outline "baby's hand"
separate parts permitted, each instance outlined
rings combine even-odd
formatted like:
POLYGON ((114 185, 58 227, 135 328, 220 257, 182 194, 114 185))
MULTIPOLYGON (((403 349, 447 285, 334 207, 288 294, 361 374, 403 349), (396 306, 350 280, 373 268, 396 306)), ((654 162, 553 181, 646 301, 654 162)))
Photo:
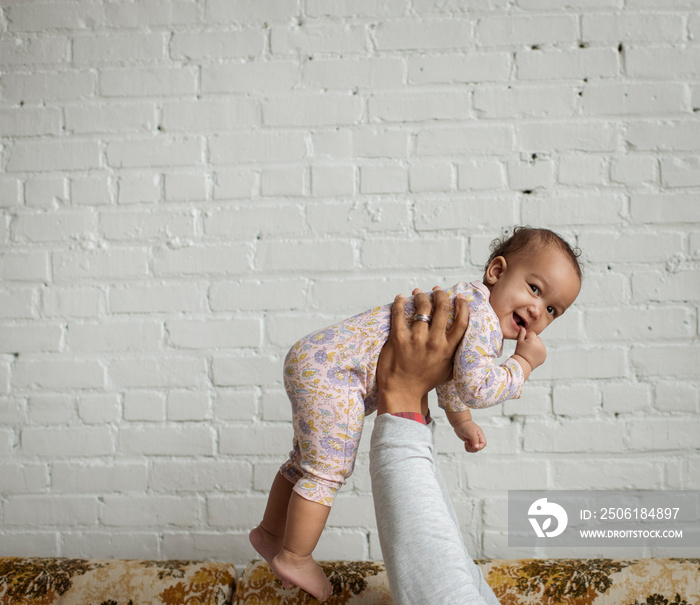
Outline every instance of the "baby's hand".
POLYGON ((530 365, 532 370, 543 364, 546 358, 546 347, 538 335, 532 331, 528 331, 522 326, 518 336, 515 354, 524 358, 530 365))
POLYGON ((472 453, 480 451, 486 446, 486 439, 482 430, 481 427, 474 422, 470 420, 461 423, 454 427, 455 434, 464 442, 465 451, 472 453))

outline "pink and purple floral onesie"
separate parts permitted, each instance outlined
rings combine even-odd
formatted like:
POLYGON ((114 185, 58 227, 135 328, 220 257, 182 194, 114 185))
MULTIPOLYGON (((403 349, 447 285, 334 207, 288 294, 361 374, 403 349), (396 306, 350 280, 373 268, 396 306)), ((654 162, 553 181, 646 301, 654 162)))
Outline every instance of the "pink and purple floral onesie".
MULTIPOLYGON (((331 506, 339 488, 352 473, 363 427, 364 416, 377 410, 376 369, 380 352, 389 335, 391 308, 389 304, 374 308, 304 337, 292 346, 285 360, 284 371, 285 388, 292 404, 294 433, 293 448, 288 459, 280 469, 282 475, 296 485, 293 490, 306 499, 331 506)), ((511 357, 498 366, 493 361, 501 354, 503 339, 498 319, 489 302, 489 289, 480 281, 468 283, 460 282, 447 292, 451 302, 459 292, 464 294, 470 309, 469 326, 455 356, 453 379, 437 389, 439 407, 451 412, 487 407, 521 397, 524 375, 520 364, 511 357)), ((411 298, 406 305, 406 315, 410 324, 413 320, 414 306, 411 298)), ((453 310, 448 318, 451 325, 455 314, 453 310)))

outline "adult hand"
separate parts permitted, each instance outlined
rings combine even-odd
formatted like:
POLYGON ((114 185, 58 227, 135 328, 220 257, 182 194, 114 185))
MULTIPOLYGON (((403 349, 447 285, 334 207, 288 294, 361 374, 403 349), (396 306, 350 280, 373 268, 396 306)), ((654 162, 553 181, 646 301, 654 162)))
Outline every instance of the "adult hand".
POLYGON ((417 289, 413 291, 415 312, 421 314, 433 315, 431 323, 416 321, 409 327, 405 315, 405 298, 401 295, 397 296, 392 307, 390 335, 380 354, 377 370, 378 394, 378 414, 404 411, 421 413, 421 401, 428 392, 452 377, 454 355, 468 325, 469 309, 466 300, 459 295, 455 300, 455 317, 449 331, 447 325, 451 305, 446 292, 434 287, 432 306, 429 296, 417 289))

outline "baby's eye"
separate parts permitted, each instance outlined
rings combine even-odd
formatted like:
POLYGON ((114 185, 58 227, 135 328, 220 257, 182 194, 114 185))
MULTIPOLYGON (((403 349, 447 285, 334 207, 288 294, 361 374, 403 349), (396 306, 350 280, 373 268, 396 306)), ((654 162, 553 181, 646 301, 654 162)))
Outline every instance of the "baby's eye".
POLYGON ((547 308, 547 312, 554 317, 556 317, 557 316, 557 312, 555 308, 551 306, 548 306, 547 308))
POLYGON ((530 287, 535 294, 538 295, 539 295, 540 291, 539 287, 533 284, 530 284, 530 287))

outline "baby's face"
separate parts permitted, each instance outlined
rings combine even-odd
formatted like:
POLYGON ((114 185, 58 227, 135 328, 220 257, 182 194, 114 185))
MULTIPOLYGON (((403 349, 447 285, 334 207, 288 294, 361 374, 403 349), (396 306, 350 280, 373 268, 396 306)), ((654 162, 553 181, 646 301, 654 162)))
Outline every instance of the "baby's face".
POLYGON ((569 257, 555 246, 547 246, 533 253, 517 255, 506 261, 503 257, 499 257, 490 264, 485 276, 487 285, 491 291, 490 302, 498 317, 504 338, 516 340, 522 325, 529 332, 540 333, 566 310, 575 301, 580 289, 580 280, 569 257))

